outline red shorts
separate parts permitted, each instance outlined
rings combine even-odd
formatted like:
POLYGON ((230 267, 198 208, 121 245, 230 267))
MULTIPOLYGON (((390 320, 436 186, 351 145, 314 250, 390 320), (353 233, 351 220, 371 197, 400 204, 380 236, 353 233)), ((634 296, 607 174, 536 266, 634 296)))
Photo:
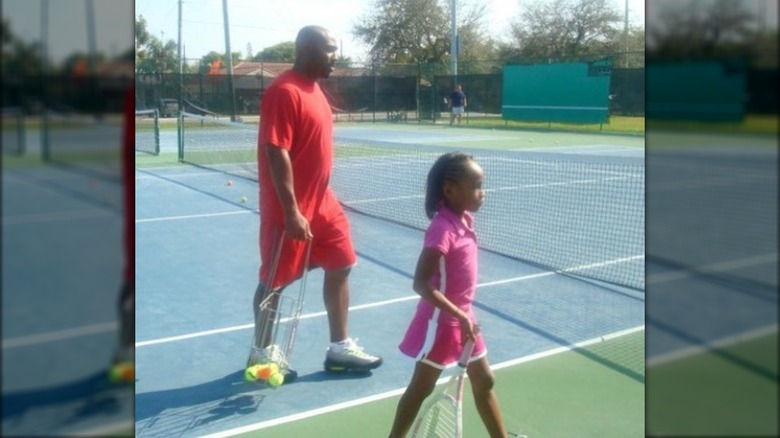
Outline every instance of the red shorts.
MULTIPOLYGON (((351 238, 348 219, 342 208, 336 204, 337 208, 332 208, 325 214, 317 214, 310 222, 310 226, 313 236, 309 268, 320 267, 326 270, 336 270, 350 267, 356 264, 356 255, 351 238)), ((307 241, 285 238, 275 277, 270 287, 274 289, 288 285, 302 276, 304 265, 307 241)), ((280 238, 284 235, 284 223, 261 219, 260 230, 260 246, 261 252, 260 283, 268 286, 270 272, 275 254, 278 248, 280 238)))
MULTIPOLYGON (((432 346, 429 352, 425 355, 421 361, 429 365, 439 369, 444 369, 455 365, 458 361, 463 350, 463 344, 461 341, 461 331, 459 325, 454 325, 438 324, 432 346)), ((471 358, 468 362, 472 362, 486 356, 487 352, 481 332, 476 335, 476 339, 471 358)))

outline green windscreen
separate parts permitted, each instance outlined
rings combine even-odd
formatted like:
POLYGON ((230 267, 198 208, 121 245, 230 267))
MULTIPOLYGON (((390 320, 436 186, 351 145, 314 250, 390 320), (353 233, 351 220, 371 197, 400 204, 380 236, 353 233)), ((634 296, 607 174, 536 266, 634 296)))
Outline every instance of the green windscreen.
POLYGON ((541 122, 586 123, 608 123, 611 62, 606 60, 591 62, 525 65, 508 65, 504 67, 502 118, 510 120, 541 122))
POLYGON ((647 92, 646 113, 648 118, 657 119, 725 122, 730 121, 740 122, 744 117, 747 100, 747 77, 744 65, 738 62, 712 61, 692 61, 690 62, 651 63, 647 64, 646 85, 647 92))

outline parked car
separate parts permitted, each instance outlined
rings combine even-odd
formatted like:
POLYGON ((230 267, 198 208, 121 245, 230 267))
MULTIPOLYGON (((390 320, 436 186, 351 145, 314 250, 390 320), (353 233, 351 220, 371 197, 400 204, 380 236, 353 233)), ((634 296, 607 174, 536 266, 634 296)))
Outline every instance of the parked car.
POLYGON ((178 100, 169 98, 161 98, 160 101, 160 117, 174 117, 178 116, 179 112, 178 100))

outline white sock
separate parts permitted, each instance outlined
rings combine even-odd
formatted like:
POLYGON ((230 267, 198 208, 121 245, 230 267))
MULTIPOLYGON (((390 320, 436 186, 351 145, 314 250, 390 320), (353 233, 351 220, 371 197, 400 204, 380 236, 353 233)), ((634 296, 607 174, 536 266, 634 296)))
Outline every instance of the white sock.
POLYGON ((350 338, 346 338, 346 339, 339 342, 332 342, 330 345, 330 350, 336 353, 340 353, 344 351, 344 349, 352 344, 352 339, 350 338))

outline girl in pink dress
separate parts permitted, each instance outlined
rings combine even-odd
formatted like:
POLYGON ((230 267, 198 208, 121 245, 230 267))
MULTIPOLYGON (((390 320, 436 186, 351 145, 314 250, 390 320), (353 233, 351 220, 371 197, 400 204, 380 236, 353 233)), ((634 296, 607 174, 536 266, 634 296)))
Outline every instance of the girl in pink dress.
POLYGON ((491 437, 507 437, 497 398, 493 390, 494 378, 486 356, 487 352, 482 335, 478 329, 472 306, 476 290, 478 269, 478 249, 472 213, 479 209, 484 199, 483 181, 484 172, 471 156, 460 153, 447 153, 437 159, 428 174, 425 203, 426 214, 432 220, 425 234, 423 249, 418 260, 414 278, 413 288, 421 297, 416 313, 399 347, 404 354, 414 358, 419 357, 424 346, 429 320, 436 318, 436 331, 431 348, 417 363, 411 380, 398 405, 390 437, 405 437, 423 402, 432 392, 443 370, 456 364, 466 341, 473 338, 475 345, 467 370, 478 411, 491 437))

